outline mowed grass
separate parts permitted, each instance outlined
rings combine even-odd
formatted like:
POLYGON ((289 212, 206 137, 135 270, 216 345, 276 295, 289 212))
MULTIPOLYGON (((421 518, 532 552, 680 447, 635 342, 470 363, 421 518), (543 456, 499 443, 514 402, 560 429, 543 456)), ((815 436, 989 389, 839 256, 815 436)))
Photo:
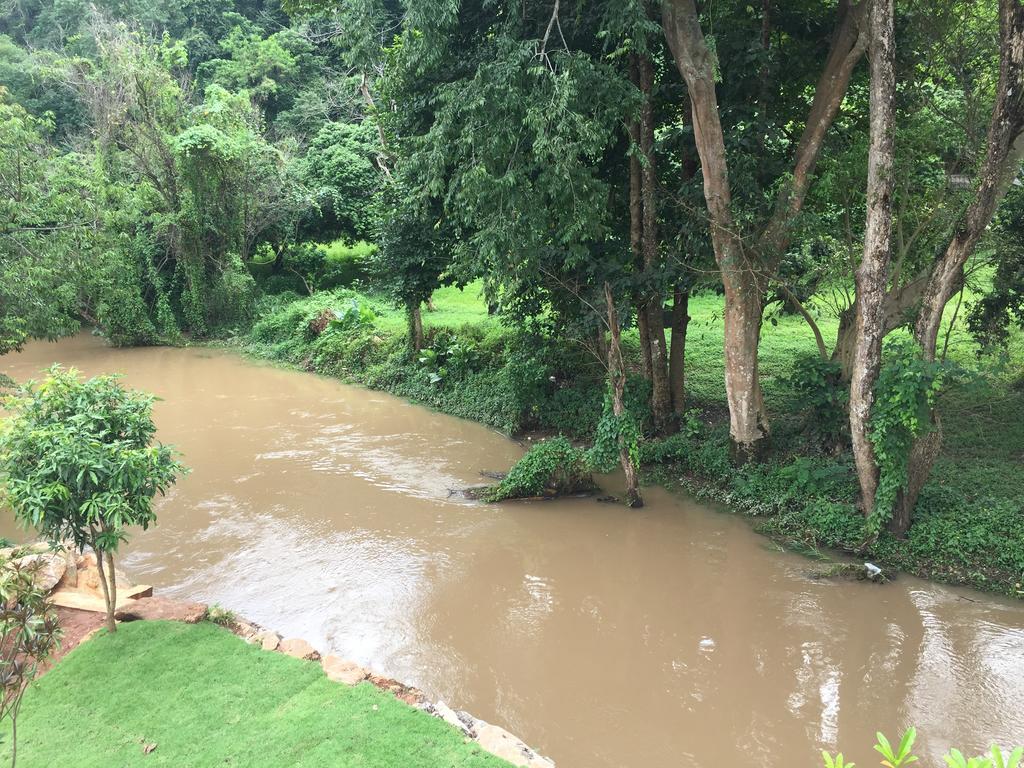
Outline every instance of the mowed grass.
MULTIPOLYGON (((365 683, 352 688, 328 681, 318 665, 252 647, 217 625, 148 621, 121 625, 115 635, 100 635, 74 650, 28 689, 18 723, 18 765, 22 768, 72 765, 76 768, 138 766, 282 768, 286 766, 384 768, 508 768, 509 764, 481 750, 445 723, 403 703, 365 683), (147 745, 156 745, 150 753, 143 752, 147 745)), ((10 762, 10 734, 8 726, 0 753, 0 761, 10 762)))
MULTIPOLYGON (((462 288, 451 286, 445 286, 434 292, 432 299, 433 310, 423 305, 422 317, 425 328, 458 328, 468 326, 487 328, 500 326, 500 319, 495 315, 488 314, 481 281, 475 281, 462 288)), ((378 329, 389 333, 404 334, 408 325, 404 311, 386 304, 379 313, 375 324, 378 329)))

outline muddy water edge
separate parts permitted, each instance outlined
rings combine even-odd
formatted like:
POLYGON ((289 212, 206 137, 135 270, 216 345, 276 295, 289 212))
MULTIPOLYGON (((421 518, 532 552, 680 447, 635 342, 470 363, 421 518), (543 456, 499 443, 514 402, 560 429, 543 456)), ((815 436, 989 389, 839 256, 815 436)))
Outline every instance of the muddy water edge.
MULTIPOLYGON (((522 454, 519 445, 482 426, 419 408, 387 395, 296 372, 260 365, 221 350, 157 348, 115 350, 85 334, 55 344, 39 342, 2 359, 3 372, 20 381, 57 361, 90 374, 122 372, 128 385, 156 393, 159 437, 179 447, 192 471, 158 506, 159 526, 134 536, 121 561, 130 578, 154 584, 165 594, 218 603, 287 635, 299 636, 512 730, 565 768, 759 764, 769 766, 815 765, 822 747, 869 765, 874 731, 919 727, 922 751, 934 765, 951 744, 977 752, 993 741, 1024 743, 1024 604, 902 577, 885 586, 811 580, 807 559, 775 549, 743 520, 654 488, 645 489, 648 506, 638 511, 585 499, 488 505, 463 500, 449 490, 480 483, 479 471, 506 468, 522 454)), ((0 533, 14 535, 13 521, 4 519, 0 533)))

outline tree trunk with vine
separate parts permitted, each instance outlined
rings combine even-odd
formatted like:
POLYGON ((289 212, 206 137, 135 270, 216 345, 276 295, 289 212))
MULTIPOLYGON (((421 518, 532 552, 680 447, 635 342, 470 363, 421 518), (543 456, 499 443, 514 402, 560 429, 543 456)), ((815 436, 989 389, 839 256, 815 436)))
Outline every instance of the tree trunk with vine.
MULTIPOLYGON (((613 415, 619 419, 625 414, 624 395, 626 376, 621 347, 621 332, 618 316, 610 286, 606 282, 604 289, 610 338, 608 360, 608 374, 611 386, 613 415)), ((638 470, 625 439, 620 434, 619 441, 619 457, 626 481, 626 499, 628 507, 637 508, 644 506, 639 484, 638 470)))

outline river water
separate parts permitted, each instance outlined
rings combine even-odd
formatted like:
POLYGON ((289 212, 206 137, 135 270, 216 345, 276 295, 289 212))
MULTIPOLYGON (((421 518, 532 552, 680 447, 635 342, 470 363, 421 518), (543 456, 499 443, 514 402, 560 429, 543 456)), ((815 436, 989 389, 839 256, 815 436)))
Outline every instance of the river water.
POLYGON ((819 749, 840 750, 862 765, 874 764, 873 733, 917 725, 922 755, 935 766, 951 744, 977 753, 992 741, 1024 743, 1024 605, 904 577, 884 586, 810 580, 806 558, 779 551, 741 519, 649 487, 642 511, 586 500, 486 505, 450 496, 449 489, 482 483, 479 470, 505 470, 523 451, 517 444, 486 428, 325 378, 252 363, 229 353, 200 349, 108 349, 99 339, 82 335, 53 344, 40 342, 0 360, 6 373, 22 381, 56 360, 90 374, 123 372, 126 383, 161 396, 155 413, 161 439, 178 447, 192 470, 158 506, 159 526, 133 537, 121 565, 134 580, 153 584, 164 594, 216 602, 287 636, 299 636, 509 729, 565 768, 713 765, 815 766, 819 749))

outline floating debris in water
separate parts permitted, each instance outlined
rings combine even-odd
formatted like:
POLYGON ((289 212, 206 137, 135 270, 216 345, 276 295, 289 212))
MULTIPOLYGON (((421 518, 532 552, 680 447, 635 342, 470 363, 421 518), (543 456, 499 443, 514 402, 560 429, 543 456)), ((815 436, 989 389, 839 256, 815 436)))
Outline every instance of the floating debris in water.
POLYGON ((842 579, 852 581, 870 581, 876 583, 885 583, 889 581, 888 577, 884 574, 881 568, 868 562, 862 564, 850 563, 837 563, 823 569, 814 569, 806 572, 808 577, 816 580, 825 579, 842 579))

